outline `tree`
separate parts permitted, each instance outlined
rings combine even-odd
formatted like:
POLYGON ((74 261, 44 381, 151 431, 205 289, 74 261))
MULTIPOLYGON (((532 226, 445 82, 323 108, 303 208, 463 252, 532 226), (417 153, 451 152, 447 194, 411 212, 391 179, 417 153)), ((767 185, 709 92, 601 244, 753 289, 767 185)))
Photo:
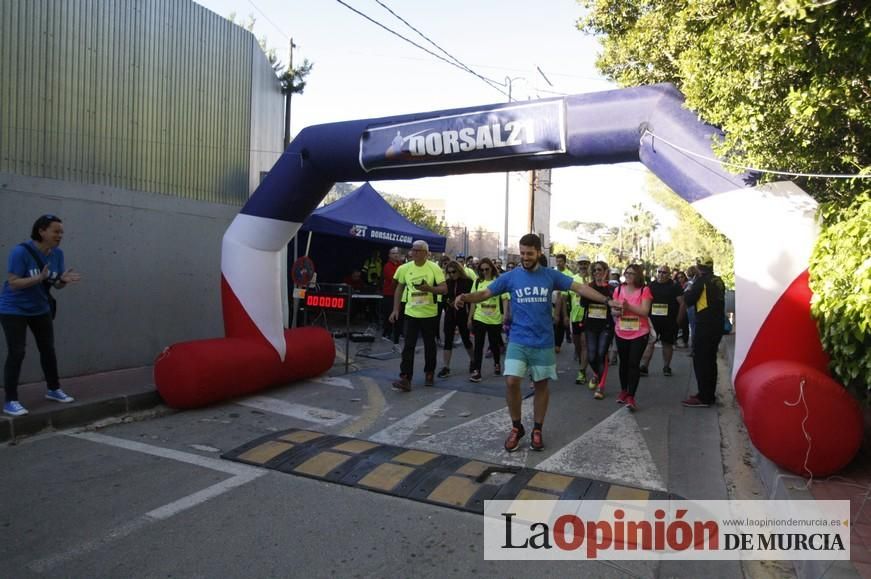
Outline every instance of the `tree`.
MULTIPOLYGON (((588 10, 578 23, 580 29, 601 37, 604 50, 597 63, 602 72, 624 86, 666 82, 674 83, 686 97, 686 105, 706 121, 724 129, 726 138, 714 148, 729 161, 755 167, 818 174, 871 174, 871 45, 868 41, 871 24, 871 3, 857 0, 579 0, 588 10)), ((845 384, 867 385, 862 393, 871 396, 871 315, 868 304, 871 284, 869 225, 871 186, 867 179, 798 178, 797 183, 821 204, 822 231, 811 257, 809 285, 815 294, 812 308, 834 373, 845 384), (831 257, 846 265, 861 265, 842 269, 831 268, 831 257), (844 300, 852 292, 858 292, 859 299, 844 300)), ((780 180, 785 177, 762 173, 761 180, 780 180)))
POLYGON ((335 183, 319 205, 319 207, 332 203, 344 197, 354 191, 357 187, 349 183, 339 182, 340 183, 335 183))
MULTIPOLYGON (((686 104, 706 121, 722 128, 727 136, 716 149, 731 161, 757 167, 807 173, 871 173, 871 93, 871 49, 867 34, 871 23, 871 3, 854 0, 815 2, 804 0, 580 0, 589 11, 579 22, 580 29, 601 36, 604 50, 597 63, 601 71, 624 87, 671 81, 686 97, 686 104)), ((860 179, 846 180, 799 178, 799 185, 820 202, 832 202, 844 208, 868 185, 860 179)), ((762 174, 762 180, 783 180, 776 176, 762 174)))
MULTIPOLYGON (((303 94, 306 84, 306 79, 315 64, 306 59, 300 64, 288 69, 278 58, 276 48, 268 48, 268 39, 265 35, 257 38, 259 46, 264 53, 280 84, 282 94, 303 94)), ((253 14, 249 14, 247 23, 241 26, 253 34, 253 30, 256 20, 253 14)), ((236 24, 236 12, 231 12, 227 19, 236 24)))
POLYGON ((582 222, 577 220, 570 221, 561 221, 557 223, 557 227, 571 231, 576 231, 578 227, 582 225, 582 222))
POLYGON ((448 236, 448 229, 443 220, 437 219, 435 215, 421 203, 412 199, 406 199, 392 195, 384 195, 385 199, 393 208, 413 223, 417 225, 440 235, 448 236))
POLYGON ((670 239, 659 246, 655 252, 656 262, 673 266, 678 265, 685 267, 695 263, 697 258, 703 255, 710 256, 714 259, 716 273, 721 277, 728 288, 734 288, 734 256, 731 242, 702 217, 692 206, 676 194, 662 182, 651 174, 647 180, 648 193, 654 201, 678 215, 678 226, 669 230, 670 239))

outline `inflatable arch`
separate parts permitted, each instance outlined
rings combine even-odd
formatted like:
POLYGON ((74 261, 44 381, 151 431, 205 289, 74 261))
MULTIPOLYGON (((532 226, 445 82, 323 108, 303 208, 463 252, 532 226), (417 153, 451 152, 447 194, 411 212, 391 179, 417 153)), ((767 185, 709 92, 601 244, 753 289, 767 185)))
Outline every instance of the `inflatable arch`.
POLYGON ((814 200, 790 181, 757 186, 752 175, 729 173, 716 161, 710 144, 723 135, 683 106, 683 97, 672 85, 656 85, 557 98, 342 122, 306 128, 296 137, 229 227, 223 239, 221 289, 226 338, 177 344, 165 350, 155 364, 155 383, 167 404, 177 407, 195 407, 326 372, 336 356, 331 336, 317 327, 286 330, 287 282, 281 275, 286 245, 335 182, 414 178, 476 172, 497 172, 640 161, 734 242, 737 324, 733 380, 753 444, 775 462, 800 474, 822 475, 839 469, 853 457, 861 441, 862 419, 857 405, 827 373, 827 364, 810 311, 807 263, 817 232, 814 200))

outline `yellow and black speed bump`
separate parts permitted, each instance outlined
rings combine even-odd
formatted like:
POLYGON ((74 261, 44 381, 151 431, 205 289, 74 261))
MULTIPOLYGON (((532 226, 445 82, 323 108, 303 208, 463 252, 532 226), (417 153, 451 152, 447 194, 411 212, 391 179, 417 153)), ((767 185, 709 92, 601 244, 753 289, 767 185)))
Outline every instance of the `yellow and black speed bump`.
POLYGON ((454 456, 382 444, 307 430, 292 429, 265 436, 224 454, 222 458, 307 477, 477 513, 483 513, 485 500, 580 500, 611 499, 664 500, 681 498, 664 492, 624 486, 582 478, 518 467, 510 467, 454 456))

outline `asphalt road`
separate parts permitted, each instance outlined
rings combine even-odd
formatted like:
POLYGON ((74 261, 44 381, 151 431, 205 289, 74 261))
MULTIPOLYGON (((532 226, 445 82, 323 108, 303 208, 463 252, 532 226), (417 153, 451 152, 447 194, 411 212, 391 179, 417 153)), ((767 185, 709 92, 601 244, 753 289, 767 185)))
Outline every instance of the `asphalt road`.
MULTIPOLYGON (((462 371, 428 389, 416 384, 411 394, 393 392, 388 385, 398 370, 398 360, 357 359, 348 376, 339 362, 328 378, 274 389, 252 398, 195 411, 153 413, 128 422, 44 435, 0 447, 0 577, 536 577, 738 577, 743 572, 736 562, 660 564, 653 561, 537 562, 484 561, 482 519, 479 515, 222 460, 219 455, 272 431, 302 428, 511 465, 522 465, 635 487, 668 491, 690 498, 728 499, 721 460, 718 409, 684 409, 678 402, 694 389, 687 351, 676 351, 673 377, 662 377, 658 350, 637 397, 641 409, 633 414, 615 405, 616 371, 608 378, 608 398, 596 402, 584 386, 575 386, 572 353, 565 348, 559 357, 561 379, 552 387, 551 406, 545 426, 546 451, 506 454, 501 446, 508 429, 502 382, 485 363, 484 382, 474 386, 462 371)), ((468 364, 461 349, 454 358, 455 371, 468 364)), ((531 413, 530 399, 523 408, 531 413)))

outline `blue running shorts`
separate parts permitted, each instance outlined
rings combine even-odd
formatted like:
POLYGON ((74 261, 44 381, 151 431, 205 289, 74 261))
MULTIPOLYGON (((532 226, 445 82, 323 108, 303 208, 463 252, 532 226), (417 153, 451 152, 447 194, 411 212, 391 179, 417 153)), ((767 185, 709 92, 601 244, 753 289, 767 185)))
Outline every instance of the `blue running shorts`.
POLYGON ((557 380, 555 351, 553 347, 538 348, 520 345, 509 341, 507 349, 503 374, 522 378, 529 377, 536 382, 547 379, 557 380))

